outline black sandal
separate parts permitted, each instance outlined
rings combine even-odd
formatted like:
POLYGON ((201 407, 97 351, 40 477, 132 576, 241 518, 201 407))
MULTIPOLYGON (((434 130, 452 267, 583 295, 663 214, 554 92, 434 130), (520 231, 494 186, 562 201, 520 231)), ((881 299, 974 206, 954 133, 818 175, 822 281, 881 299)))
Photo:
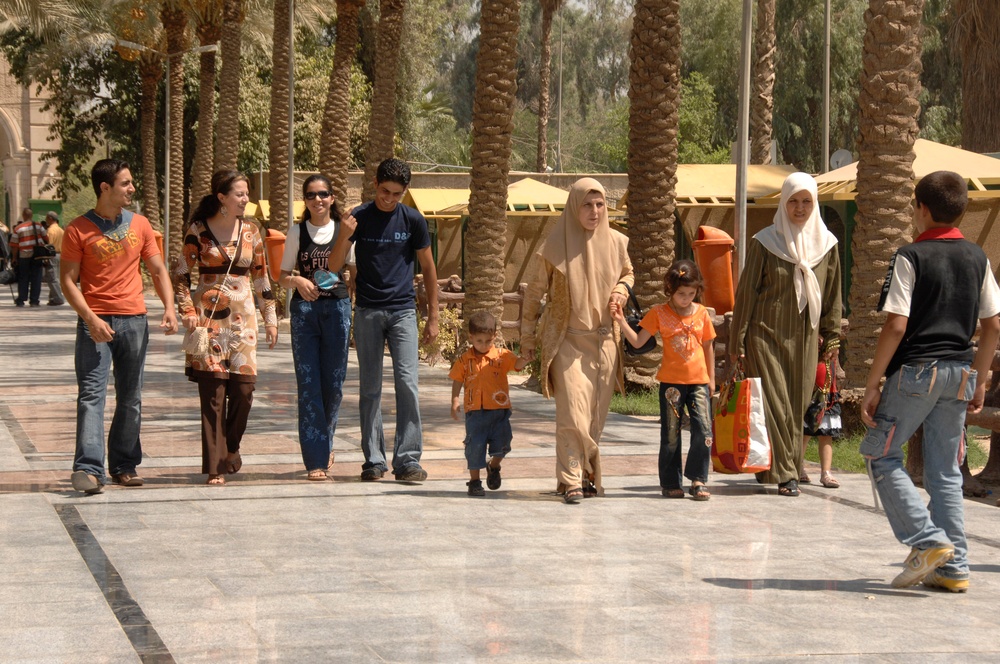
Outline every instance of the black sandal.
POLYGON ((698 485, 692 485, 689 490, 689 492, 693 500, 698 501, 706 501, 711 498, 711 494, 703 483, 698 485))
POLYGON ((593 498, 598 496, 598 491, 594 483, 588 480, 584 480, 582 490, 584 498, 593 498))
POLYGON ((573 488, 571 489, 567 489, 564 495, 564 502, 567 504, 579 504, 584 496, 583 490, 580 488, 573 488))
POLYGON ((783 483, 779 483, 778 490, 779 495, 791 497, 798 497, 800 493, 797 480, 793 479, 783 483))

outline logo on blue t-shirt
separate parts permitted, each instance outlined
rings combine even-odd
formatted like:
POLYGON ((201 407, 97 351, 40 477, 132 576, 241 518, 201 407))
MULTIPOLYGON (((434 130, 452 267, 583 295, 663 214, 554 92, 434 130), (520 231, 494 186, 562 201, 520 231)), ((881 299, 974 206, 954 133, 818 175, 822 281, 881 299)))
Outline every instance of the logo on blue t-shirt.
POLYGON ((411 238, 411 233, 407 232, 395 232, 394 236, 395 242, 406 242, 411 238))

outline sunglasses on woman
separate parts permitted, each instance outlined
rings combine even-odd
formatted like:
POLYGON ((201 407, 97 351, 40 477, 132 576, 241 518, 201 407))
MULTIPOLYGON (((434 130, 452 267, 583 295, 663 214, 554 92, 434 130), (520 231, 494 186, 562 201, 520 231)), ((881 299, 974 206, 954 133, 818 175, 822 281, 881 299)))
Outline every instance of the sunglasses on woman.
POLYGON ((331 196, 331 192, 323 190, 325 191, 314 191, 306 192, 304 195, 305 200, 313 200, 317 198, 324 200, 331 196))

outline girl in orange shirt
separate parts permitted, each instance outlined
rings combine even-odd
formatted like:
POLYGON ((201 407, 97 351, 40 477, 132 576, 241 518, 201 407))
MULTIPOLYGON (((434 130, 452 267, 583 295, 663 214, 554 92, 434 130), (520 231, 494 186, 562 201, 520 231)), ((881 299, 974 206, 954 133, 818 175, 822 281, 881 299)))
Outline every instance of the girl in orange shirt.
POLYGON ((613 307, 612 314, 619 323, 624 337, 635 348, 641 347, 652 335, 659 333, 663 342, 662 364, 657 375, 660 385, 661 441, 659 455, 659 478, 663 497, 683 498, 680 425, 682 412, 686 407, 691 425, 690 446, 683 475, 691 481, 689 492, 693 500, 704 501, 710 499, 710 493, 705 486, 709 470, 712 426, 711 395, 715 388, 713 341, 716 335, 711 319, 705 307, 695 301, 703 289, 702 275, 693 262, 681 259, 671 266, 664 279, 664 290, 668 298, 666 303, 652 307, 640 323, 640 329, 637 333, 627 324, 621 307, 613 307))

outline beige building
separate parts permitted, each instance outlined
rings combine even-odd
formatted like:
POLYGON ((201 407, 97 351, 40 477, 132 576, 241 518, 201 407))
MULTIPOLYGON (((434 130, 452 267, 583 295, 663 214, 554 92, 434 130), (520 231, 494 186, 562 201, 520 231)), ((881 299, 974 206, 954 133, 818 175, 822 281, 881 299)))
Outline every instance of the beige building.
MULTIPOLYGON (((36 95, 34 86, 27 88, 20 86, 10 73, 6 60, 0 57, 0 157, 3 167, 3 207, 0 211, 0 218, 7 222, 18 217, 20 210, 32 201, 51 200, 55 198, 56 162, 42 157, 44 153, 55 149, 59 144, 48 137, 52 120, 51 113, 41 111, 45 101, 44 95, 36 95)), ((42 203, 43 209, 52 209, 42 203)))

